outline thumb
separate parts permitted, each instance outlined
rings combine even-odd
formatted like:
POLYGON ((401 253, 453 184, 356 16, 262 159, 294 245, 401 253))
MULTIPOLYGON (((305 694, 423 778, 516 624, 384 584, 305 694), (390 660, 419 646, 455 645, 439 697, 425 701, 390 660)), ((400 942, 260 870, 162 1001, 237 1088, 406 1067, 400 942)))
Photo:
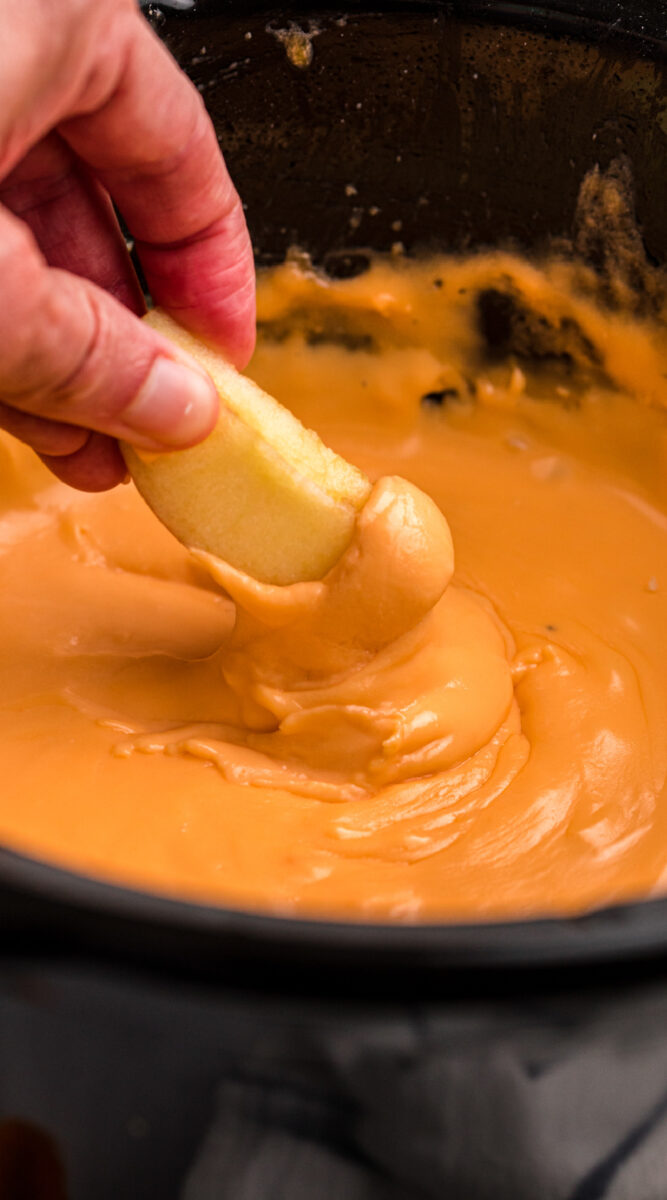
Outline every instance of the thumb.
POLYGON ((0 309, 0 405, 53 422, 80 427, 125 440, 151 452, 194 445, 210 432, 218 415, 218 398, 213 383, 195 361, 161 337, 106 292, 86 280, 48 267, 27 227, 8 212, 0 209, 0 277, 3 281, 3 303, 0 309))

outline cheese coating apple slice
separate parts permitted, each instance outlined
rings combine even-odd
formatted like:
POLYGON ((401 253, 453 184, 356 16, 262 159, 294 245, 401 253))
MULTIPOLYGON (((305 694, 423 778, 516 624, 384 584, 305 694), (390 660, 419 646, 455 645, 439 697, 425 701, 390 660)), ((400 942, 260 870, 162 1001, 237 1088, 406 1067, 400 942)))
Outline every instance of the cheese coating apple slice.
POLYGON ((125 443, 122 447, 127 466, 140 493, 162 522, 188 547, 203 549, 263 583, 283 584, 323 578, 351 541, 357 514, 369 495, 371 485, 363 473, 326 447, 315 432, 307 429, 290 412, 227 362, 220 354, 183 329, 165 313, 155 309, 143 319, 200 362, 213 379, 221 400, 220 418, 215 429, 203 443, 190 449, 147 456, 125 443))

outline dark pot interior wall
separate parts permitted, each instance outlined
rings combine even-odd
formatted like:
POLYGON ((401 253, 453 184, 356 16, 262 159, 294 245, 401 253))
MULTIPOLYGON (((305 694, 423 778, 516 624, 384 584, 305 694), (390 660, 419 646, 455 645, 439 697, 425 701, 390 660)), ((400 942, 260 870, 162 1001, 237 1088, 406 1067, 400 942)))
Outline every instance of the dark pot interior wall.
POLYGON ((667 163, 667 94, 663 45, 653 38, 642 45, 627 29, 660 31, 662 7, 654 6, 649 17, 635 7, 624 6, 624 18, 608 29, 598 24, 589 5, 557 19, 558 38, 545 31, 545 9, 497 6, 498 17, 481 19, 473 5, 459 5, 459 14, 443 4, 389 5, 387 12, 305 12, 301 6, 278 10, 261 5, 244 14, 237 4, 207 2, 180 13, 149 5, 149 16, 203 94, 244 202, 259 261, 280 260, 290 245, 299 244, 321 260, 342 249, 372 247, 385 250, 401 241, 409 251, 428 244, 453 249, 511 241, 528 248, 541 247, 549 237, 570 236, 579 188, 586 171, 627 154, 635 171, 637 216, 651 258, 667 261, 667 223, 663 209, 667 163))

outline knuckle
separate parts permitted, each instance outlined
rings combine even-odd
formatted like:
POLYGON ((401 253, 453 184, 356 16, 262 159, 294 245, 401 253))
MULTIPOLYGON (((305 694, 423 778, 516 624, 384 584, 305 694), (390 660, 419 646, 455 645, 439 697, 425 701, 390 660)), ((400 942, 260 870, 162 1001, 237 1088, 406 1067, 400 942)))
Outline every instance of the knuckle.
MULTIPOLYGON (((50 359, 54 365, 50 385, 51 402, 55 411, 68 407, 75 398, 78 404, 85 404, 86 400, 94 391, 102 371, 105 354, 107 324, 94 293, 83 290, 77 298, 77 337, 73 341, 71 353, 60 357, 56 354, 56 348, 52 343, 50 359)), ((52 288, 45 305, 42 318, 44 327, 58 331, 71 324, 71 299, 64 297, 58 288, 52 288)))
POLYGON ((20 219, 13 217, 7 210, 2 210, 0 217, 0 267, 4 270, 11 271, 24 266, 29 268, 38 257, 36 242, 29 228, 20 219))
POLYGON ((86 303, 85 290, 73 297, 72 288, 77 286, 66 277, 59 280, 45 268, 35 271, 31 279, 26 264, 22 263, 20 272, 16 272, 17 284, 12 290, 12 302, 0 309, 0 398, 21 410, 58 419, 76 400, 78 408, 80 393, 90 386, 99 334, 95 306, 86 303))
POLYGON ((44 268, 31 233, 21 221, 13 220, 0 221, 0 276, 3 280, 3 302, 0 306, 0 389, 5 393, 28 367, 31 347, 35 340, 35 320, 41 306, 44 287, 44 268))

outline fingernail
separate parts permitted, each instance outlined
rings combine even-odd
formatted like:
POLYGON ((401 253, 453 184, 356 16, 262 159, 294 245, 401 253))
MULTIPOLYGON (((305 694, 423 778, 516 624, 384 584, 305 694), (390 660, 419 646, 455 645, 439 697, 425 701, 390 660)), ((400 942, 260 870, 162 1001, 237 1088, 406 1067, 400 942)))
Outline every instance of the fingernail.
POLYGON ((180 362, 161 356, 155 360, 143 385, 135 398, 124 411, 122 419, 129 432, 128 441, 134 433, 158 446, 178 448, 195 444, 209 433, 217 415, 219 402, 213 383, 203 374, 180 362))

